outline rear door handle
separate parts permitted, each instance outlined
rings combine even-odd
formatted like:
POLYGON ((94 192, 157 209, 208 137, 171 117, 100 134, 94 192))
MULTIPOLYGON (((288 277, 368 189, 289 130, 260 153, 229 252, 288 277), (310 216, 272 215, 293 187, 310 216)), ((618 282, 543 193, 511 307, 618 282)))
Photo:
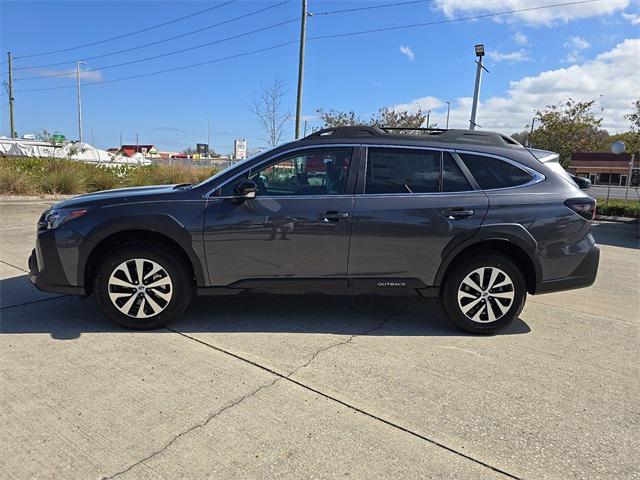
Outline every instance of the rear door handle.
POLYGON ((349 213, 332 210, 333 211, 327 211, 324 215, 324 217, 323 217, 325 221, 338 222, 339 220, 349 218, 349 213))
POLYGON ((457 208, 451 208, 453 209, 448 209, 443 212, 444 217, 450 220, 457 220, 466 218, 474 215, 474 211, 469 209, 457 208))

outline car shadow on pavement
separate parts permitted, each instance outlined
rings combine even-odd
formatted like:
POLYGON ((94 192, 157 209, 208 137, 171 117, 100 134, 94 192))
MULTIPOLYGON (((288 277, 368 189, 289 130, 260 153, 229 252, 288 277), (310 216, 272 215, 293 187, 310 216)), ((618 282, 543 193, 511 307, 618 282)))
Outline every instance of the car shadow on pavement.
MULTIPOLYGON (((182 317, 168 327, 183 333, 276 333, 399 336, 467 336, 448 321, 436 300, 409 296, 379 296, 369 295, 349 296, 317 295, 286 295, 248 293, 240 295, 224 296, 196 297, 182 317)), ((136 332, 117 326, 108 320, 92 299, 83 299, 72 296, 48 296, 35 291, 26 275, 0 280, 0 295, 11 292, 11 302, 4 302, 0 314, 0 333, 11 334, 48 333, 55 339, 68 340, 79 338, 82 333, 101 333, 136 332)), ((497 335, 527 334, 531 330, 524 321, 518 319, 497 335)), ((138 331, 142 334, 169 332, 166 328, 149 331, 138 331)))

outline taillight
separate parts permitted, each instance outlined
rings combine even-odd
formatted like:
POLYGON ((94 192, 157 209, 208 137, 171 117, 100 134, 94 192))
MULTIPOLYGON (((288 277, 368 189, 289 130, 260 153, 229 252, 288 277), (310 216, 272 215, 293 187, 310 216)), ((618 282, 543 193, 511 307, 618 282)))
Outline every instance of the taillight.
POLYGON ((590 197, 583 197, 579 198, 575 198, 569 199, 564 202, 566 206, 587 220, 594 220, 596 212, 596 200, 590 197))

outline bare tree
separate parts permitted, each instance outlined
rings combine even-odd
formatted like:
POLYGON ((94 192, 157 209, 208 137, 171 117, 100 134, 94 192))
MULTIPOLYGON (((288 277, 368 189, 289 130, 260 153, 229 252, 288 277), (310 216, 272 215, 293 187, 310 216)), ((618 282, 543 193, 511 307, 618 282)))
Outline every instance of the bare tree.
POLYGON ((259 93, 254 92, 252 102, 250 106, 251 110, 258 118, 260 124, 264 130, 266 135, 265 139, 271 147, 279 144, 283 135, 285 124, 291 119, 292 115, 290 110, 286 110, 282 103, 287 93, 283 81, 276 76, 271 84, 267 85, 262 85, 259 93))

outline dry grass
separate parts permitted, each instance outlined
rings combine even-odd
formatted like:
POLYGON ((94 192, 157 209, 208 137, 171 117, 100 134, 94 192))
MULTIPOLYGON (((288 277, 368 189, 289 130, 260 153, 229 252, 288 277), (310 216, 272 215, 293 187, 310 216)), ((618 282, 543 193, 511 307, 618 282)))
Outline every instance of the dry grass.
POLYGON ((216 172, 215 168, 180 164, 166 165, 106 167, 106 166, 66 160, 31 158, 2 158, 0 162, 0 193, 20 195, 40 193, 55 194, 72 194, 97 191, 123 187, 165 184, 196 183, 201 182, 216 172))

